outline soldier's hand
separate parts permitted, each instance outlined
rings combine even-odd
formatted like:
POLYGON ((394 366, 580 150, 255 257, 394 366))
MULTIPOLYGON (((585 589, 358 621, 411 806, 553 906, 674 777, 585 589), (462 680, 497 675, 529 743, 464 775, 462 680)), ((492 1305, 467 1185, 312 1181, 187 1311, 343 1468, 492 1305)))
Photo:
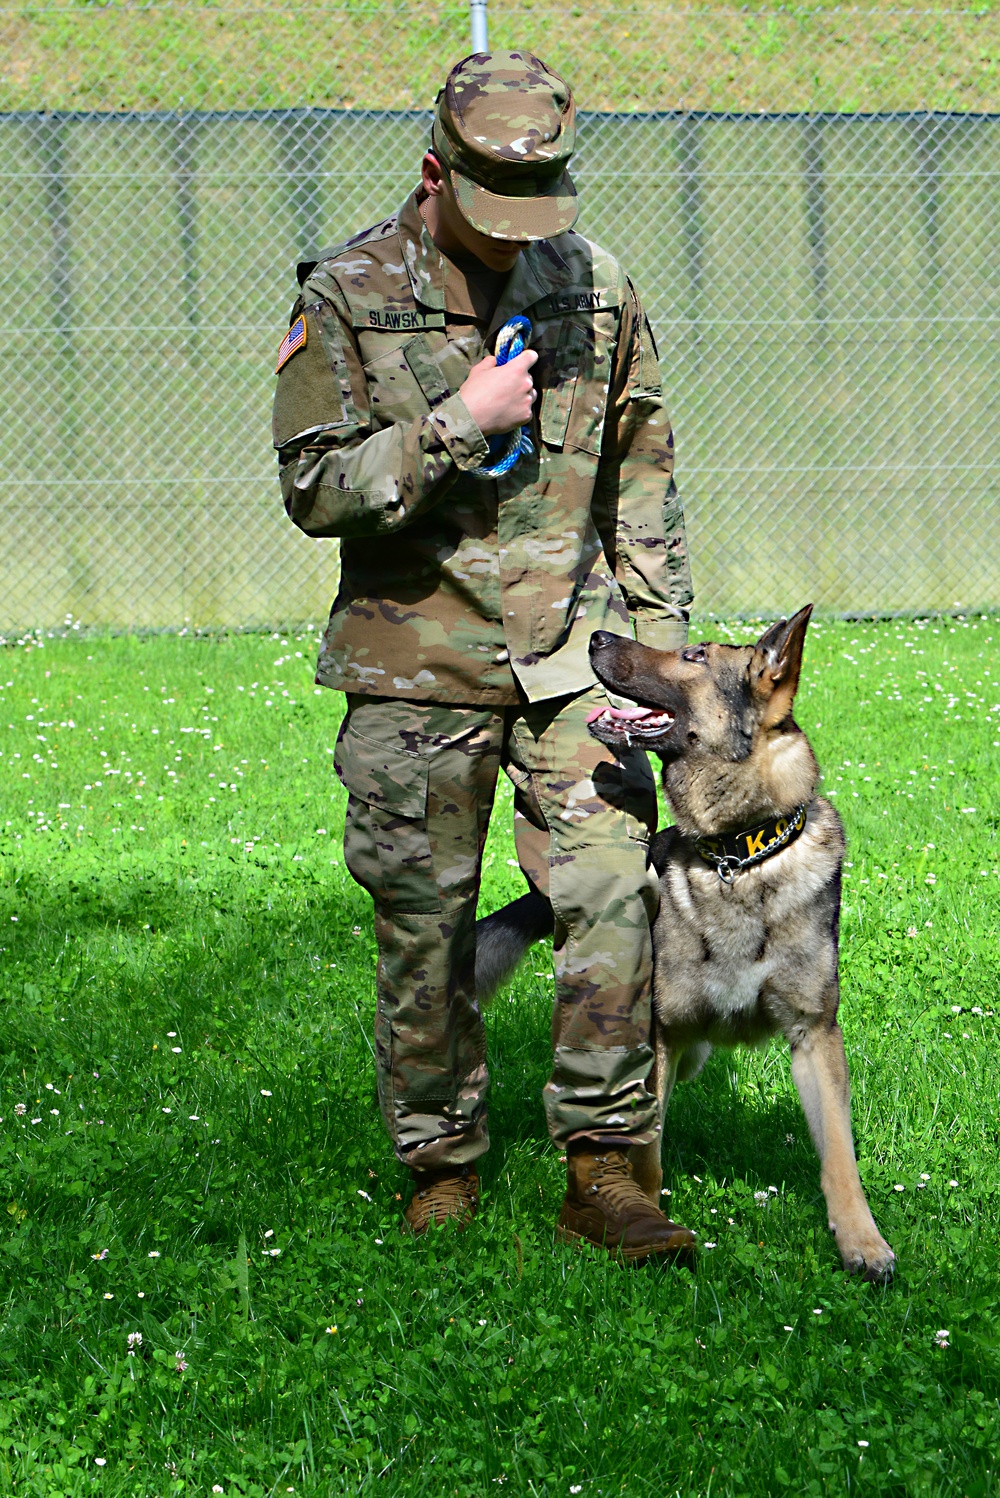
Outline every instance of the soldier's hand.
POLYGON ((459 391, 470 413, 484 436, 507 433, 529 421, 535 392, 530 372, 539 355, 535 350, 527 349, 501 367, 492 355, 473 366, 459 391))

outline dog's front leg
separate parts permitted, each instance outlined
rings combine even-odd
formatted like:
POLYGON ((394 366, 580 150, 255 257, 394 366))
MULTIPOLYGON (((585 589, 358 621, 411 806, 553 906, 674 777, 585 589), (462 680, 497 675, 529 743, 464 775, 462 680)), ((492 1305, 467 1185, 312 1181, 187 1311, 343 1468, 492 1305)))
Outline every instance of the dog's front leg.
POLYGON ((821 1185, 826 1201, 829 1219, 846 1270, 861 1273, 866 1280, 887 1282, 893 1274, 895 1255, 878 1230, 868 1206, 858 1172, 851 1129, 848 1069, 840 1025, 820 1023, 792 1048, 792 1073, 821 1163, 821 1185))

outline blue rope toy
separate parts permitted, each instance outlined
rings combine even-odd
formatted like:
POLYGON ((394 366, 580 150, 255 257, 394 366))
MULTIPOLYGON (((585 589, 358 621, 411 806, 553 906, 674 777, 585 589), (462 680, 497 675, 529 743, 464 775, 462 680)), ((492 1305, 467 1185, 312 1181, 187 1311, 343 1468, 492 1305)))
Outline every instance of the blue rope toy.
MULTIPOLYGON (((523 454, 530 454, 534 452, 529 425, 506 434, 488 438, 490 462, 467 471, 476 478, 495 479, 503 476, 512 468, 523 454)), ((495 354, 497 366, 502 366, 521 353, 529 343, 532 332, 530 320, 518 314, 503 325, 497 336, 495 354)))

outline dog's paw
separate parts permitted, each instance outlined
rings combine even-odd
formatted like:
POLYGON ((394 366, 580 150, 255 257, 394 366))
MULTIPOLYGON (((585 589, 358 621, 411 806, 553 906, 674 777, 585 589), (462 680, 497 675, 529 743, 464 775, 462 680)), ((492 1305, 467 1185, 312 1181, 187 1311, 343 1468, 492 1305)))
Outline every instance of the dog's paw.
POLYGON ((878 1235, 869 1241, 848 1245, 838 1244, 845 1270, 849 1273, 858 1275, 866 1282, 886 1285, 890 1283, 895 1272, 896 1258, 892 1248, 878 1235))

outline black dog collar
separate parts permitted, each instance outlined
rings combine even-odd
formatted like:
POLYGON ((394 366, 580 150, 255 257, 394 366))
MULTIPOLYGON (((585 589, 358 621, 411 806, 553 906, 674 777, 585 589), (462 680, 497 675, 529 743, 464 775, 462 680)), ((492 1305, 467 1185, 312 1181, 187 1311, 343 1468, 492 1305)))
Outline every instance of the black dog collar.
POLYGON ((695 839, 694 846, 700 856, 715 869, 723 883, 732 883, 736 874, 760 863, 794 841, 806 825, 807 806, 803 804, 789 817, 780 817, 751 828, 716 837, 695 839))

